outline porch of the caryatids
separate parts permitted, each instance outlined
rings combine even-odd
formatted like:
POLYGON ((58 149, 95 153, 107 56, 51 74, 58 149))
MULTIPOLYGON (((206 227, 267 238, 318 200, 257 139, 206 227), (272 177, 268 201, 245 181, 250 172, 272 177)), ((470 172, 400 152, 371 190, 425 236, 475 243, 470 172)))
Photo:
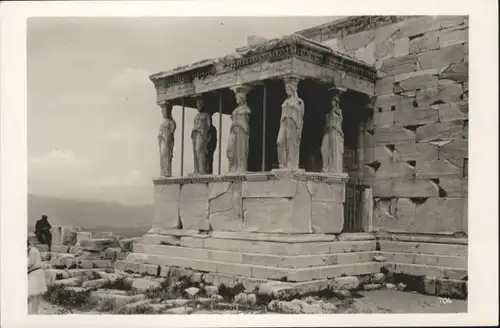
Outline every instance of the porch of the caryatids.
POLYGON ((342 119, 343 121, 342 111, 340 107, 340 98, 345 91, 341 89, 336 88, 331 90, 331 106, 326 115, 324 133, 322 141, 321 150, 323 168, 323 172, 328 173, 343 173, 344 138, 344 134, 342 128, 342 119))
POLYGON ((232 111, 231 118, 232 122, 230 127, 229 138, 227 148, 227 155, 229 171, 232 172, 246 172, 248 159, 249 149, 250 122, 251 110, 248 106, 246 97, 251 89, 251 87, 246 85, 242 85, 231 88, 235 96, 237 107, 232 111))
POLYGON ((278 136, 277 141, 277 148, 279 168, 282 169, 299 169, 299 153, 302 134, 304 110, 304 101, 298 97, 298 84, 301 78, 294 76, 283 77, 287 97, 282 105, 282 111, 278 136))

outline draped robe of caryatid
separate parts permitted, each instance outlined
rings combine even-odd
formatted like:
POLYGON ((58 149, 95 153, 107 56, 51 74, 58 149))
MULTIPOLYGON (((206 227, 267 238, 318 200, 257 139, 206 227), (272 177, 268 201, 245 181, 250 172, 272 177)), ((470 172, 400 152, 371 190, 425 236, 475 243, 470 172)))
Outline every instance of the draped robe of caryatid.
POLYGON ((304 103, 296 94, 295 88, 293 90, 293 94, 286 99, 282 105, 282 113, 277 143, 278 157, 279 167, 283 169, 295 169, 299 167, 299 152, 302 133, 304 109, 304 103))
POLYGON ((201 112, 196 115, 194 120, 193 127, 191 135, 193 146, 194 172, 196 174, 207 174, 207 148, 209 140, 209 136, 210 128, 212 124, 211 119, 211 115, 205 112, 201 112))
POLYGON ((176 122, 171 118, 166 117, 163 121, 160 126, 159 135, 158 134, 159 146, 160 158, 161 176, 168 177, 172 177, 172 162, 174 147, 174 136, 176 128, 176 122))
POLYGON ((230 132, 227 149, 227 156, 229 164, 229 172, 243 172, 247 171, 247 164, 249 149, 249 122, 251 111, 249 107, 244 103, 241 103, 233 112, 231 116, 232 122, 230 129, 230 132))
POLYGON ((337 97, 332 100, 332 107, 326 116, 325 129, 321 147, 322 160, 323 164, 323 172, 334 173, 339 173, 343 172, 344 135, 342 129, 342 114, 337 97))

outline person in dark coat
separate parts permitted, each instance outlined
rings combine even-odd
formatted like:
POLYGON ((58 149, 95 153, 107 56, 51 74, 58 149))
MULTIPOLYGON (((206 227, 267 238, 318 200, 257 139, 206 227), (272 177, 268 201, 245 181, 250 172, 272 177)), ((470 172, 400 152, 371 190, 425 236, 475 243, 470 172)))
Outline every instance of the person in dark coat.
POLYGON ((216 127, 212 124, 209 131, 209 140, 207 146, 207 173, 209 174, 213 174, 213 159, 214 153, 217 147, 217 131, 216 127))
POLYGON ((51 226, 46 215, 42 215, 41 219, 36 222, 35 229, 35 233, 40 243, 48 245, 49 251, 51 251, 52 235, 50 230, 51 226))

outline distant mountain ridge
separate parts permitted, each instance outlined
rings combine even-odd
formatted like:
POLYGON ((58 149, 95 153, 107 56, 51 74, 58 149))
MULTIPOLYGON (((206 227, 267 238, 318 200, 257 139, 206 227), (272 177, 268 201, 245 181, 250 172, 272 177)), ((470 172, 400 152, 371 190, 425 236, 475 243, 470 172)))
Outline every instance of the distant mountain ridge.
POLYGON ((102 231, 119 233, 129 237, 136 236, 142 236, 151 228, 153 220, 153 205, 126 205, 117 203, 81 200, 76 200, 64 199, 53 197, 28 194, 28 230, 33 230, 36 222, 44 212, 52 225, 58 225, 80 227, 86 231, 102 231))

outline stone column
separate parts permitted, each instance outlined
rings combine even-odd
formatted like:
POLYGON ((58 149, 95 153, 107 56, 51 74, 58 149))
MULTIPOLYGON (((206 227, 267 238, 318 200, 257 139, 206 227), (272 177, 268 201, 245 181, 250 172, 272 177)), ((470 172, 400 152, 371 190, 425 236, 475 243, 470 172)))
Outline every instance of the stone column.
POLYGON ((194 170, 194 174, 208 174, 207 161, 207 155, 208 153, 207 148, 210 136, 210 132, 212 124, 211 114, 207 112, 204 107, 204 102, 202 98, 198 97, 196 101, 197 103, 198 114, 194 117, 193 128, 191 136, 193 147, 194 170))
POLYGON ((376 97, 370 97, 367 101, 362 108, 361 119, 358 132, 358 141, 357 145, 358 157, 358 166, 359 164, 358 172, 359 180, 363 182, 364 178, 366 159, 366 154, 368 150, 365 136, 368 128, 370 117, 373 113, 373 109, 376 97))
MULTIPOLYGON (((363 201, 362 210, 362 228, 364 232, 373 232, 373 211, 374 207, 373 194, 373 190, 372 186, 367 185, 365 181, 365 168, 367 161, 367 154, 373 151, 373 147, 367 148, 366 137, 367 129, 374 123, 369 121, 372 120, 374 105, 377 97, 370 97, 363 108, 363 117, 360 126, 358 138, 359 166, 360 164, 359 174, 360 182, 364 185, 362 201, 363 201)), ((374 155, 368 155, 368 158, 372 158, 374 155)))
POLYGON ((158 142, 160 158, 160 172, 161 176, 166 177, 172 177, 172 163, 174 148, 174 137, 176 129, 176 123, 172 116, 173 105, 167 102, 162 102, 164 103, 160 104, 163 121, 161 122, 158 137, 158 142))
POLYGON ((330 111, 326 114, 325 127, 321 148, 322 161, 323 165, 323 172, 328 173, 343 173, 344 134, 342 128, 342 112, 340 106, 340 98, 345 91, 337 88, 332 90, 332 95, 330 111))
POLYGON ((304 103, 298 96, 298 92, 297 91, 300 78, 295 76, 288 76, 283 79, 284 81, 287 97, 282 105, 282 111, 280 123, 280 127, 277 140, 277 144, 278 160, 280 169, 299 169, 299 153, 302 134, 304 110, 304 103))
POLYGON ((231 123, 227 150, 227 154, 229 170, 231 172, 247 172, 247 165, 249 149, 249 137, 250 129, 249 125, 251 110, 247 105, 246 98, 248 93, 251 89, 251 87, 246 85, 242 85, 231 88, 231 89, 235 95, 237 106, 233 111, 231 115, 232 125, 231 123))

